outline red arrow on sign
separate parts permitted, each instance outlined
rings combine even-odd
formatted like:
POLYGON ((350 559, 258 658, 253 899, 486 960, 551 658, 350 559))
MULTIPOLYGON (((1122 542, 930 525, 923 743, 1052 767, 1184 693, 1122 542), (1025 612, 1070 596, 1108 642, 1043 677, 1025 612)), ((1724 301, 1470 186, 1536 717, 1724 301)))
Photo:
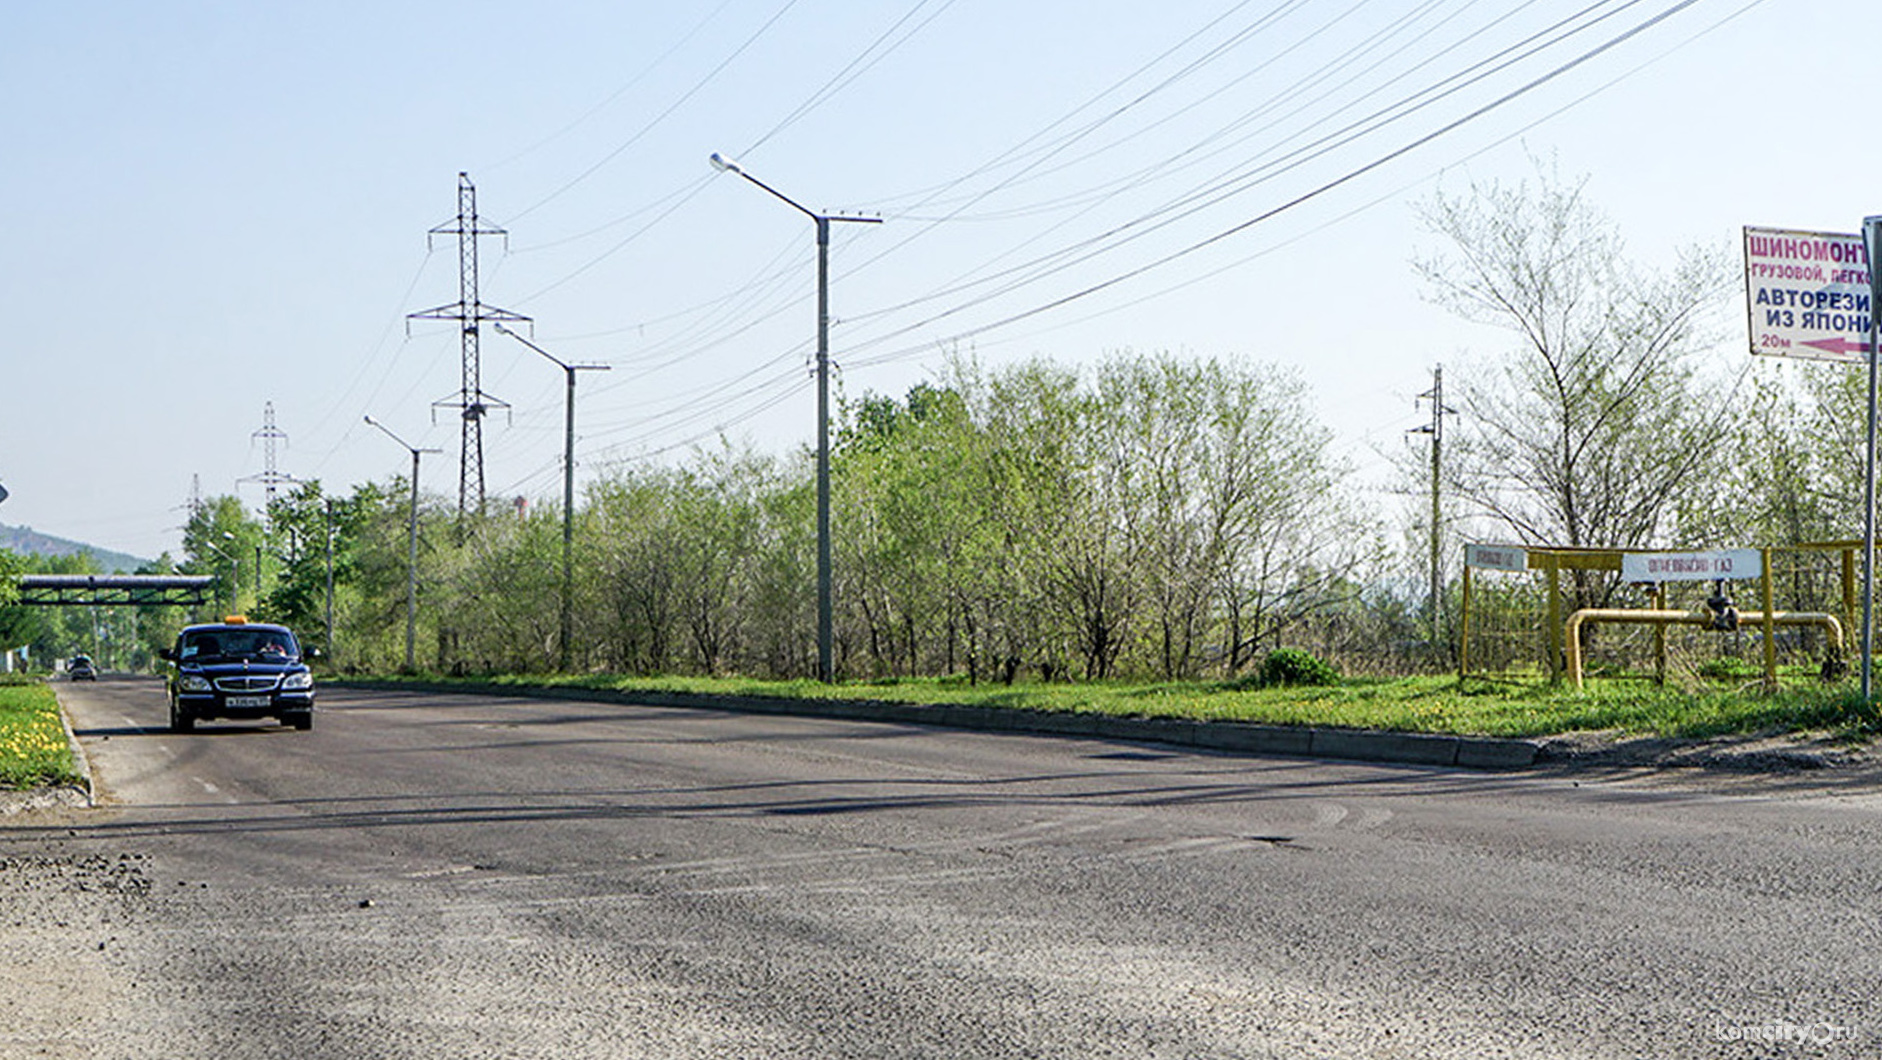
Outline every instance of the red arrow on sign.
POLYGON ((1838 354, 1869 353, 1871 348, 1869 343, 1852 342, 1842 337, 1807 341, 1800 345, 1838 354))

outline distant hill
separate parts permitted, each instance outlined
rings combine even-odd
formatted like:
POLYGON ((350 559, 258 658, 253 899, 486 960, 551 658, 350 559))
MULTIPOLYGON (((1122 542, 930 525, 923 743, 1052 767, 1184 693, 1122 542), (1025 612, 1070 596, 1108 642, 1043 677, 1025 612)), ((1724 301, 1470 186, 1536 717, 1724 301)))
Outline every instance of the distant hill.
POLYGON ((90 553, 104 573, 130 573, 149 561, 132 555, 116 552, 38 532, 30 528, 0 524, 0 547, 24 555, 61 556, 90 553))

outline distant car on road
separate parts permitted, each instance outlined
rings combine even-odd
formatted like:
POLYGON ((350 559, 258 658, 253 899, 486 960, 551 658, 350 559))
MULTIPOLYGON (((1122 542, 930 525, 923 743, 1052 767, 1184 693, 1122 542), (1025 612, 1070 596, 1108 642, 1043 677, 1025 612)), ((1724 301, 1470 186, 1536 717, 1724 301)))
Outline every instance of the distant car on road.
POLYGON ((294 634, 284 626, 249 622, 239 616, 231 616, 223 622, 188 626, 180 633, 174 647, 161 650, 160 656, 173 664, 166 681, 172 730, 190 731, 198 720, 220 718, 245 719, 272 717, 301 731, 312 728, 315 693, 313 677, 294 634))
POLYGON ((72 658, 67 665, 67 671, 68 679, 73 681, 86 680, 96 680, 96 672, 93 662, 88 656, 79 655, 72 658))

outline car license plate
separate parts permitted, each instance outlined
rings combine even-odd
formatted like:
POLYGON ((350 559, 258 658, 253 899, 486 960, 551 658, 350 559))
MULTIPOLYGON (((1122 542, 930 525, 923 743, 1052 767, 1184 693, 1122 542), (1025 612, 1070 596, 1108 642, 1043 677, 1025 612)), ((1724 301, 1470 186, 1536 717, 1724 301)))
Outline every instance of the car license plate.
POLYGON ((262 695, 260 696, 227 696, 226 705, 233 708, 253 708, 270 706, 270 696, 262 695))

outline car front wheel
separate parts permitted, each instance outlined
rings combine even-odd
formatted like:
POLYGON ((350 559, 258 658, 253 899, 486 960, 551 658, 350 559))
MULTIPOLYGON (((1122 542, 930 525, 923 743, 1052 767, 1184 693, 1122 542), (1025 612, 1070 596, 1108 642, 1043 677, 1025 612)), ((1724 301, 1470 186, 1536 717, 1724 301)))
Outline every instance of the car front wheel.
POLYGON ((195 717, 184 710, 178 704, 173 701, 170 707, 170 726, 173 731, 180 732, 187 732, 192 731, 195 725, 195 717))

